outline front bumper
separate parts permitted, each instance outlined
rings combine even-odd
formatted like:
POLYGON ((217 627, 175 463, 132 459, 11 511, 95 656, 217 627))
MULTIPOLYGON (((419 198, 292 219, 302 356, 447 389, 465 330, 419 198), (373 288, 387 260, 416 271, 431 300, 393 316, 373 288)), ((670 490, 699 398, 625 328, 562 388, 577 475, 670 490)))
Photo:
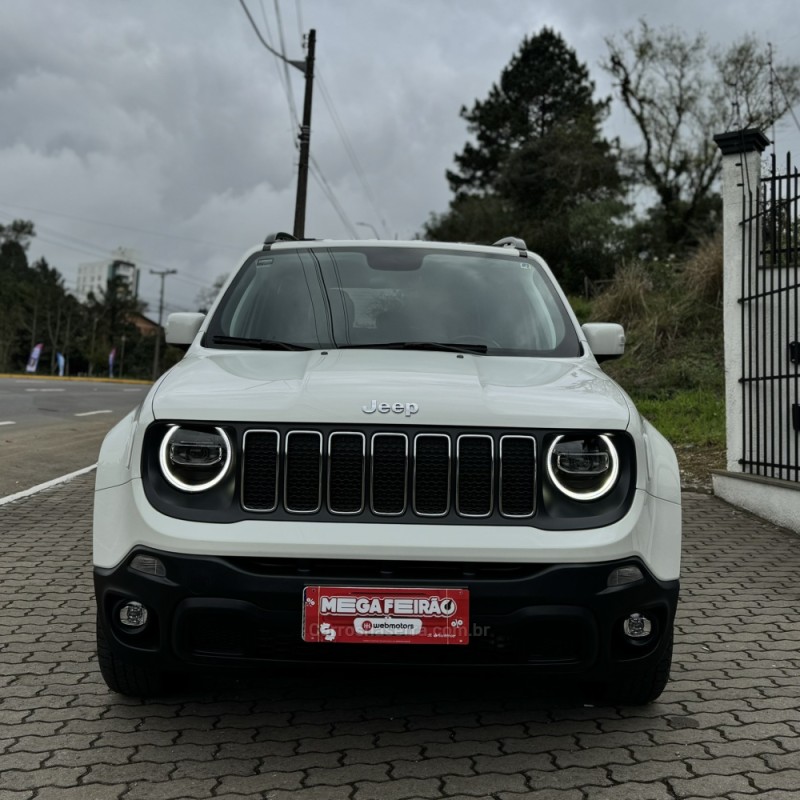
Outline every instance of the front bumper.
POLYGON ((659 658, 667 646, 678 599, 679 581, 658 581, 637 558, 594 564, 442 563, 438 562, 194 556, 137 548, 115 568, 95 568, 94 576, 100 623, 115 654, 129 663, 174 671, 213 666, 252 666, 267 662, 312 662, 523 666, 547 672, 576 672, 587 678, 601 680, 644 668, 659 658), (303 589, 309 585, 384 587, 468 588, 470 595, 470 642, 465 646, 311 643, 302 641, 303 589), (138 600, 148 608, 149 620, 143 631, 131 633, 118 623, 118 609, 127 600, 138 600), (623 634, 623 620, 632 612, 645 613, 653 622, 653 630, 646 639, 632 640, 623 634), (157 556, 166 566, 166 577, 152 577, 128 566, 138 552, 157 556), (633 584, 608 588, 608 576, 615 567, 636 564, 644 577, 633 584))

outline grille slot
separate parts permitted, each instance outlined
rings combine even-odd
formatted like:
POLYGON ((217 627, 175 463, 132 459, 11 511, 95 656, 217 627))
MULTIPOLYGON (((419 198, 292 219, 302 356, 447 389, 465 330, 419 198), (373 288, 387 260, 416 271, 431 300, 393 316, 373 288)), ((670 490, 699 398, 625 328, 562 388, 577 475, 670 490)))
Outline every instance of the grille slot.
POLYGON ((313 431, 292 431, 286 434, 286 445, 285 492, 284 503, 287 511, 297 513, 314 513, 320 510, 322 502, 322 433, 313 431))
POLYGON ((276 430, 266 431, 246 431, 243 441, 243 458, 242 507, 248 510, 264 512, 274 511, 278 504, 278 450, 279 436, 276 430))
POLYGON ((450 510, 451 441, 447 434, 418 434, 414 442, 414 466, 413 511, 420 516, 445 516, 450 510))
POLYGON ((535 510, 536 461, 536 443, 534 438, 529 436, 506 435, 500 439, 500 491, 499 510, 503 516, 511 518, 522 518, 531 517, 535 510))
POLYGON ((456 511, 462 516, 475 517, 485 517, 490 515, 493 507, 494 465, 494 441, 489 435, 461 435, 457 441, 456 511))
POLYGON ((408 481, 408 439, 405 434, 387 433, 378 433, 373 436, 371 451, 371 509, 375 515, 400 515, 406 512, 407 505, 408 481))
POLYGON ((328 509, 335 514, 359 514, 364 508, 365 435, 361 433, 335 432, 329 436, 328 485, 328 509))

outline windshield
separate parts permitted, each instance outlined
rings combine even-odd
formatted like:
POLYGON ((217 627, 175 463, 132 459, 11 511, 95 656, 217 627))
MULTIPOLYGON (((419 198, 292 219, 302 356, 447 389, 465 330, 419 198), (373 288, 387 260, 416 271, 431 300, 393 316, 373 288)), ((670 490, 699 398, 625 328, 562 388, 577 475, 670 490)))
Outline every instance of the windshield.
POLYGON ((354 247, 342 248, 320 245, 301 250, 277 250, 256 254, 246 263, 228 289, 211 321, 203 345, 230 348, 253 346, 307 348, 380 347, 394 345, 434 347, 440 344, 470 352, 504 355, 579 356, 579 341, 562 304, 540 264, 513 253, 490 254, 419 247, 354 247))

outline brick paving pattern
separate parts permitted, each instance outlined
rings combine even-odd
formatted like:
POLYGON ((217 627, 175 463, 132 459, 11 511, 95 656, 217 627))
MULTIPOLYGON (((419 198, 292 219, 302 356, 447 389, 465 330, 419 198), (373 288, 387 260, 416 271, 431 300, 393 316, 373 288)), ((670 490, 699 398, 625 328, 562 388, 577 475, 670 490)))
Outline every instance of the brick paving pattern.
POLYGON ((158 800, 162 798, 297 798, 304 800, 400 800, 406 798, 492 798, 496 800, 673 800, 677 798, 799 800, 800 784, 800 538, 743 514, 709 495, 685 494, 685 556, 673 678, 659 702, 643 708, 590 707, 535 680, 459 679, 445 673, 265 672, 259 679, 212 681, 176 696, 143 703, 109 694, 96 668, 90 550, 91 474, 0 509, 0 800, 158 800))

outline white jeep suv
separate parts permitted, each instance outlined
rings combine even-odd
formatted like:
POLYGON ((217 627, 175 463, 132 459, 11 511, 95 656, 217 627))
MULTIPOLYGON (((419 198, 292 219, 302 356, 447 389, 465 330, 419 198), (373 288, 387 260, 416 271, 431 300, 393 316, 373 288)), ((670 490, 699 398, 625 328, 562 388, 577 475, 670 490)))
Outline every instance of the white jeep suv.
POLYGON ((422 242, 300 241, 279 233, 248 253, 207 315, 177 314, 168 319, 167 340, 187 347, 185 358, 154 385, 142 404, 107 435, 98 461, 94 514, 94 565, 99 663, 108 687, 124 694, 153 694, 179 673, 276 661, 434 664, 524 668, 542 677, 569 675, 608 686, 611 700, 637 704, 657 698, 668 680, 679 579, 681 524, 679 472, 673 450, 597 363, 624 351, 624 331, 615 324, 578 324, 549 267, 517 238, 487 246, 422 242))

